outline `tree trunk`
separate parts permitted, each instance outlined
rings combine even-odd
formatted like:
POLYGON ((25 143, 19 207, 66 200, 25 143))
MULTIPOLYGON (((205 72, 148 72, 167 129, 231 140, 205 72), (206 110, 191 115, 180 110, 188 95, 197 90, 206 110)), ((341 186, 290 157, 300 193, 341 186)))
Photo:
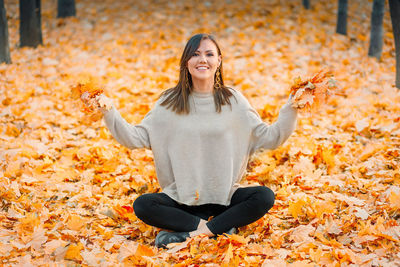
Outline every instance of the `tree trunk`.
POLYGON ((8 26, 7 22, 6 11, 4 5, 4 0, 0 0, 0 63, 5 63, 10 64, 11 62, 9 46, 8 33, 8 26))
POLYGON ((347 0, 338 0, 338 6, 337 25, 336 32, 340 34, 347 35, 347 0))
POLYGON ((42 40, 41 19, 40 0, 20 0, 20 45, 21 47, 25 46, 36 47, 44 42, 42 40))
POLYGON ((390 13, 391 17, 393 33, 394 37, 395 44, 396 58, 396 86, 399 90, 400 88, 400 0, 389 0, 390 13))
POLYGON ((383 21, 385 1, 386 0, 374 0, 373 2, 373 6, 371 18, 371 22, 370 43, 368 55, 374 57, 375 57, 379 60, 381 56, 383 43, 383 25, 382 27, 383 21))
POLYGON ((58 0, 58 11, 57 16, 58 18, 62 18, 72 16, 76 16, 75 0, 58 0))
POLYGON ((310 1, 308 0, 303 0, 303 5, 305 9, 310 9, 310 1))

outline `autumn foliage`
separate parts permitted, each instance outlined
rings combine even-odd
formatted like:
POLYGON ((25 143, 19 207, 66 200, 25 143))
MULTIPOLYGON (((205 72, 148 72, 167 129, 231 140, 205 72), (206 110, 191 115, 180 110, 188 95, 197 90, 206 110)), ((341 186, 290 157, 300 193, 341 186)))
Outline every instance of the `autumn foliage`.
POLYGON ((400 92, 394 85, 395 73, 394 46, 388 9, 384 17, 384 43, 381 61, 368 57, 369 30, 372 1, 348 1, 348 37, 335 34, 337 1, 311 1, 312 9, 304 10, 299 0, 209 1, 77 1, 77 18, 56 19, 56 1, 42 0, 43 45, 35 49, 19 47, 18 1, 6 1, 12 64, 0 66, 0 265, 9 266, 332 266, 397 266, 400 260, 400 92), (190 36, 200 32, 214 33, 222 48, 225 84, 242 92, 267 124, 276 121, 280 107, 287 102, 291 89, 307 93, 296 96, 305 106, 323 102, 321 108, 300 114, 295 131, 285 144, 272 151, 258 151, 251 158, 242 184, 259 184, 269 186, 276 194, 275 204, 268 214, 254 223, 240 228, 238 234, 212 239, 201 235, 165 249, 154 248, 154 239, 159 230, 138 220, 133 212, 132 203, 142 193, 160 192, 151 151, 142 149, 132 151, 119 145, 112 137, 101 120, 88 120, 88 115, 80 105, 79 95, 87 91, 94 96, 103 90, 128 122, 139 123, 152 107, 162 91, 175 85, 179 74, 179 60, 184 45, 190 36), (315 76, 320 70, 330 70, 340 89, 331 89, 330 75, 315 76), (71 98, 71 89, 80 83, 75 98, 71 98))
POLYGON ((291 96, 292 94, 292 105, 294 108, 301 109, 305 108, 310 111, 327 102, 328 97, 332 95, 337 87, 336 82, 332 77, 333 75, 327 71, 322 70, 317 73, 311 78, 303 81, 300 77, 295 79, 295 84, 291 86, 290 91, 291 96))
POLYGON ((95 84, 95 82, 89 80, 87 81, 82 81, 75 85, 71 86, 71 95, 72 99, 76 100, 77 105, 81 111, 87 114, 90 121, 96 121, 102 118, 102 114, 99 109, 99 108, 96 104, 96 97, 98 97, 105 92, 100 86, 95 84), (87 102, 83 101, 83 97, 88 99, 92 102, 87 102))

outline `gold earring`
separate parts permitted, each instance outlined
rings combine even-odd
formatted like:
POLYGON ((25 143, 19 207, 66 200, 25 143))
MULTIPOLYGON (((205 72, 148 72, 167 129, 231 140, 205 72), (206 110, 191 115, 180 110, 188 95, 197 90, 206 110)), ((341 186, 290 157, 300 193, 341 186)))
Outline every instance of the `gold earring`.
POLYGON ((220 74, 220 69, 219 66, 216 72, 215 83, 215 89, 221 89, 222 87, 221 78, 220 80, 221 72, 220 74))

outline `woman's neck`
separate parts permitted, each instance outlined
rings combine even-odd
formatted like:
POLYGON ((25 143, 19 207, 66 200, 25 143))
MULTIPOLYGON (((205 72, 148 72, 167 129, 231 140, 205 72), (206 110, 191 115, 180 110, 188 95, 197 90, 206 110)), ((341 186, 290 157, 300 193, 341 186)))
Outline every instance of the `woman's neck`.
POLYGON ((193 80, 193 89, 195 92, 202 93, 209 93, 213 92, 214 88, 214 81, 212 80, 193 80))

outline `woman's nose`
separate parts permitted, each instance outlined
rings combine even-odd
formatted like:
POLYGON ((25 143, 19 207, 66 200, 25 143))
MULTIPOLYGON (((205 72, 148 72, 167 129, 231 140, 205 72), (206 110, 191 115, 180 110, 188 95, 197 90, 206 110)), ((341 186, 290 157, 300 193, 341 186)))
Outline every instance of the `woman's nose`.
POLYGON ((206 62, 206 58, 205 55, 200 55, 200 62, 204 62, 205 63, 206 62))

